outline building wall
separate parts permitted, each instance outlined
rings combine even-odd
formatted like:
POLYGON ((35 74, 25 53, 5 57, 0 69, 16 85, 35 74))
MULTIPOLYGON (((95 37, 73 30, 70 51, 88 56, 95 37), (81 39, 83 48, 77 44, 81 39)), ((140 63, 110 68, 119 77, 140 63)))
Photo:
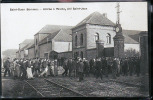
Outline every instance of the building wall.
POLYGON ((35 54, 36 52, 35 56, 38 57, 40 56, 40 50, 38 49, 40 49, 38 45, 39 42, 47 36, 50 35, 48 33, 40 34, 41 33, 37 34, 34 36, 35 50, 35 54), (36 43, 36 41, 37 41, 37 42, 36 43))
POLYGON ((19 53, 16 53, 16 58, 20 58, 19 55, 19 53))
POLYGON ((85 57, 89 60, 95 58, 96 58, 97 54, 96 53, 96 49, 88 49, 87 52, 87 57, 85 57))
POLYGON ((40 45, 39 44, 39 48, 40 52, 39 50, 40 55, 40 58, 44 58, 44 53, 51 51, 51 42, 47 43, 44 44, 40 45))
POLYGON ((114 30, 113 32, 113 27, 105 26, 93 25, 87 24, 86 28, 87 26, 87 49, 91 49, 96 47, 96 45, 95 34, 98 33, 99 35, 99 39, 104 41, 104 47, 114 47, 114 43, 113 38, 115 35, 116 34, 114 30), (111 36, 111 43, 109 43, 111 44, 107 43, 107 40, 108 32, 111 36))
POLYGON ((131 49, 135 49, 138 53, 140 50, 140 44, 124 44, 124 51, 131 49))
POLYGON ((24 58, 24 51, 23 49, 20 53, 20 58, 24 58))
POLYGON ((72 55, 74 59, 74 53, 78 52, 78 57, 81 57, 81 50, 83 53, 83 57, 86 57, 86 37, 85 39, 86 35, 86 31, 87 33, 86 29, 86 25, 82 25, 84 26, 78 27, 72 30, 72 47, 73 55, 72 55), (81 33, 83 36, 83 44, 80 44, 81 40, 81 33), (77 36, 77 47, 75 44, 75 36, 77 36))
POLYGON ((72 51, 68 51, 70 52, 62 52, 58 54, 58 57, 59 59, 63 57, 69 59, 67 58, 72 58, 72 51))
POLYGON ((80 52, 82 51, 84 55, 85 58, 89 59, 91 55, 91 58, 95 57, 94 58, 96 57, 96 53, 95 49, 94 51, 90 50, 92 51, 89 50, 87 53, 86 50, 96 48, 96 44, 95 35, 97 32, 99 35, 99 40, 103 40, 104 42, 104 47, 106 48, 110 47, 114 47, 114 43, 113 38, 115 35, 116 34, 114 30, 113 31, 113 27, 107 26, 93 25, 87 24, 76 28, 72 30, 72 44, 73 56, 74 58, 74 53, 77 52, 79 52, 79 56, 80 56, 80 52), (84 41, 82 46, 80 46, 80 38, 82 32, 83 34, 83 38, 84 36, 83 41, 84 41), (111 43, 106 43, 109 41, 107 40, 108 32, 111 36, 111 43), (77 34, 77 44, 79 45, 75 46, 75 37, 77 34), (93 54, 93 57, 92 56, 93 54))
POLYGON ((39 57, 39 49, 38 45, 39 39, 39 34, 36 34, 34 37, 34 42, 35 46, 34 51, 35 49, 35 57, 39 57))
POLYGON ((31 58, 29 59, 34 58, 35 58, 34 47, 29 49, 28 50, 28 58, 31 58))
POLYGON ((26 46, 28 44, 26 43, 20 43, 19 45, 19 49, 20 49, 26 46))
POLYGON ((44 34, 39 34, 39 41, 40 41, 49 35, 48 33, 42 33, 44 34))
POLYGON ((59 52, 63 52, 72 51, 72 42, 59 42, 55 41, 52 43, 54 43, 53 47, 54 45, 53 49, 54 51, 59 52))

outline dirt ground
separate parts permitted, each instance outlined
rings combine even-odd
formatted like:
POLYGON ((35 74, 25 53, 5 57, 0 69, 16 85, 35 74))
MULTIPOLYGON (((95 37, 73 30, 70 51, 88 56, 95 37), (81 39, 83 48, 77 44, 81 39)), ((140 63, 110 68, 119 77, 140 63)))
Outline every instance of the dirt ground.
MULTIPOLYGON (((84 77, 84 79, 82 82, 78 82, 78 78, 70 77, 66 77, 58 76, 56 77, 48 77, 47 79, 63 85, 87 96, 92 97, 147 97, 148 95, 148 91, 145 91, 138 87, 132 86, 130 86, 116 82, 112 81, 110 81, 110 79, 113 80, 110 75, 109 78, 105 77, 101 80, 100 78, 98 79, 92 76, 90 77, 84 77)), ((15 97, 19 98, 26 97, 40 97, 31 87, 22 80, 17 79, 15 80, 11 78, 7 77, 2 77, 2 97, 5 98, 10 98, 15 97)), ((125 77, 123 76, 121 76, 114 80, 116 81, 125 82, 133 84, 137 84, 138 86, 142 84, 142 77, 133 76, 129 76, 125 77)), ((36 78, 33 80, 38 80, 38 79, 43 81, 44 78, 36 78)), ((38 84, 36 81, 34 84, 38 84)))

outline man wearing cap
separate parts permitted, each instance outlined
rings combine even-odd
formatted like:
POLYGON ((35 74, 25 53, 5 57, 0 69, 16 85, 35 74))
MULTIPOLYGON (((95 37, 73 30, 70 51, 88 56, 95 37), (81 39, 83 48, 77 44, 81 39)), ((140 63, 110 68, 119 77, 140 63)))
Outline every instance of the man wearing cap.
POLYGON ((79 81, 80 83, 83 79, 83 73, 84 65, 82 59, 80 57, 78 64, 78 69, 79 77, 79 81))
POLYGON ((4 63, 5 72, 4 73, 4 78, 6 75, 8 71, 8 73, 9 77, 10 75, 10 68, 9 70, 10 66, 10 62, 9 59, 11 58, 8 57, 6 61, 4 63))
POLYGON ((117 71, 118 62, 117 64, 117 58, 114 58, 113 62, 112 75, 114 79, 116 79, 117 71))
POLYGON ((84 74, 87 76, 89 76, 89 69, 90 69, 89 65, 89 61, 84 58, 83 57, 84 69, 84 74))

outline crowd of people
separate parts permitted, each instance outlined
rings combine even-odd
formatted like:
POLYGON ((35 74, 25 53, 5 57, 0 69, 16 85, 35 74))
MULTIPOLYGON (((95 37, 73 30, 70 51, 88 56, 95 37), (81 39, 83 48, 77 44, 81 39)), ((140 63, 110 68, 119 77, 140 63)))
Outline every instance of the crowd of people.
MULTIPOLYGON (((80 82, 81 81, 85 78, 84 77, 94 76, 96 79, 100 77, 102 80, 103 78, 103 76, 108 77, 110 75, 114 78, 120 77, 120 75, 126 76, 130 75, 131 76, 135 74, 135 75, 139 76, 140 72, 140 61, 139 57, 120 58, 109 57, 105 57, 87 60, 86 58, 82 58, 78 57, 74 59, 70 58, 71 59, 64 59, 63 63, 62 64, 64 71, 62 74, 63 77, 78 77, 80 82)), ((12 61, 8 60, 10 59, 8 57, 4 64, 3 64, 5 69, 4 76, 5 77, 8 72, 9 77, 10 76, 13 76, 14 79, 18 78, 19 79, 32 79, 35 77, 42 77, 57 76, 58 74, 58 61, 57 59, 53 60, 47 59, 41 59, 37 58, 33 59, 15 59, 12 61)))

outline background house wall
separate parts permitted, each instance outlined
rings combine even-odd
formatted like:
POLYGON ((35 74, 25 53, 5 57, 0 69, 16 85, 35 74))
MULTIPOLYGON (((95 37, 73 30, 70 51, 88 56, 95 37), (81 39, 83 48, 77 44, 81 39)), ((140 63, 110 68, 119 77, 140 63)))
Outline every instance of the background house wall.
POLYGON ((82 25, 81 27, 77 27, 72 30, 72 49, 73 53, 72 51, 73 55, 72 55, 74 58, 74 55, 77 51, 78 53, 78 57, 81 57, 80 53, 81 54, 82 51, 83 53, 83 57, 86 57, 86 31, 87 33, 86 29, 86 25, 82 25), (83 36, 83 44, 79 43, 81 42, 81 33, 83 36), (76 35, 77 37, 77 46, 74 44, 76 44, 75 39, 76 35))
POLYGON ((24 51, 23 49, 20 53, 20 58, 24 58, 24 51))
POLYGON ((124 51, 132 49, 136 50, 138 53, 140 50, 140 44, 139 43, 137 44, 124 44, 124 51))
POLYGON ((72 51, 72 42, 62 42, 55 41, 52 43, 54 43, 53 47, 54 45, 53 49, 54 48, 53 50, 57 52, 63 52, 72 51))
POLYGON ((30 48, 28 50, 28 58, 31 58, 29 59, 34 58, 35 58, 34 47, 30 48))
POLYGON ((97 32, 99 35, 99 40, 103 40, 104 42, 104 47, 114 47, 114 42, 113 38, 115 35, 116 34, 114 30, 113 32, 113 27, 107 26, 93 25, 87 24, 87 49, 89 49, 96 48, 96 44, 95 35, 97 32), (107 43, 107 40, 108 32, 111 36, 111 43, 109 43, 111 44, 107 43))
POLYGON ((51 42, 47 43, 39 45, 39 48, 40 58, 44 58, 44 54, 49 51, 51 50, 51 42))

